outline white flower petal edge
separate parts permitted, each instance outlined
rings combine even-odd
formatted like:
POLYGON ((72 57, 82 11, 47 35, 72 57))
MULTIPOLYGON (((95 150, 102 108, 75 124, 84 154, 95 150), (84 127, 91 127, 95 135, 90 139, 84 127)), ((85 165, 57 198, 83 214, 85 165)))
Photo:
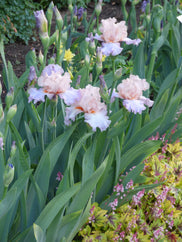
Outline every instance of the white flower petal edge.
POLYGON ((145 111, 146 107, 144 106, 144 102, 140 100, 123 100, 123 105, 129 112, 133 112, 134 114, 138 113, 141 114, 144 109, 145 111))
POLYGON ((182 15, 178 15, 180 16, 177 16, 177 18, 182 24, 182 15))
POLYGON ((69 88, 71 89, 69 89, 64 93, 59 94, 60 98, 64 100, 65 104, 70 105, 74 104, 74 103, 79 101, 81 97, 81 94, 79 89, 69 88))
POLYGON ((100 41, 104 41, 101 36, 96 33, 94 37, 93 38, 100 41))
POLYGON ((45 101, 45 97, 46 93, 45 94, 42 88, 39 89, 35 88, 31 88, 29 89, 28 90, 28 95, 29 93, 28 102, 34 101, 34 105, 35 104, 40 101, 44 102, 45 101))
POLYGON ((75 119, 76 115, 82 112, 82 110, 80 109, 78 109, 74 106, 69 106, 71 107, 66 107, 66 113, 64 121, 65 125, 70 125, 71 123, 71 121, 75 121, 75 119))
POLYGON ((129 38, 125 38, 123 41, 128 45, 132 45, 131 44, 138 46, 141 42, 141 40, 139 39, 135 39, 133 40, 129 38))
POLYGON ((141 96, 139 100, 141 100, 146 106, 151 107, 153 106, 154 101, 150 100, 150 99, 143 96, 141 96))
POLYGON ((93 131, 95 132, 97 127, 102 131, 106 130, 109 126, 111 122, 108 117, 107 114, 108 113, 104 110, 99 111, 101 112, 89 113, 85 113, 85 122, 86 122, 91 126, 93 131))
POLYGON ((104 55, 107 56, 111 55, 114 56, 119 55, 122 51, 124 49, 120 47, 120 43, 102 43, 102 45, 101 50, 104 55))
MULTIPOLYGON (((112 93, 110 101, 111 101, 112 104, 115 100, 115 98, 120 98, 119 94, 115 91, 115 88, 112 93)), ((112 90, 109 90, 109 94, 110 92, 112 90)))

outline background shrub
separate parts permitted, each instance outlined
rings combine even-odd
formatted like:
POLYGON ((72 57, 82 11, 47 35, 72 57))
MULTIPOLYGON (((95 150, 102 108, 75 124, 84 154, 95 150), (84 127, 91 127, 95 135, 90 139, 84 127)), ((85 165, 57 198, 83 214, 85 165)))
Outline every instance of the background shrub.
POLYGON ((33 12, 40 6, 38 4, 31 1, 21 0, 1 0, 0 3, 0 38, 4 38, 6 42, 10 41, 11 42, 18 41, 16 40, 21 40, 27 44, 30 38, 33 34, 33 30, 35 26, 35 20, 33 12))

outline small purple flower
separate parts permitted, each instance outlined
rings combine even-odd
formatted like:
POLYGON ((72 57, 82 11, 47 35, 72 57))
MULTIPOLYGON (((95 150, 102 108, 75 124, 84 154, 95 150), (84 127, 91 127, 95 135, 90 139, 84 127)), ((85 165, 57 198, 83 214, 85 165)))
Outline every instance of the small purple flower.
POLYGON ((77 8, 77 6, 75 6, 74 11, 74 15, 77 16, 78 21, 82 21, 83 17, 83 13, 86 11, 83 7, 77 8))
POLYGON ((57 174, 56 180, 60 182, 62 180, 63 176, 61 172, 59 171, 57 174))
POLYGON ((14 168, 13 164, 10 163, 10 164, 7 165, 12 169, 14 168))
POLYGON ((111 210, 116 210, 116 208, 118 204, 118 200, 117 197, 114 201, 109 204, 109 206, 113 209, 111 210))
POLYGON ((144 13, 146 9, 147 3, 148 3, 150 2, 145 0, 142 2, 141 11, 144 13))
POLYGON ((158 239, 165 234, 163 234, 164 230, 162 226, 160 227, 153 232, 154 237, 157 239, 158 239))
POLYGON ((133 189, 134 188, 133 185, 133 180, 131 179, 126 185, 125 189, 128 190, 129 189, 133 189))
POLYGON ((134 195, 132 199, 135 205, 139 205, 140 203, 141 198, 144 196, 145 190, 144 188, 141 192, 140 190, 136 195, 134 195))

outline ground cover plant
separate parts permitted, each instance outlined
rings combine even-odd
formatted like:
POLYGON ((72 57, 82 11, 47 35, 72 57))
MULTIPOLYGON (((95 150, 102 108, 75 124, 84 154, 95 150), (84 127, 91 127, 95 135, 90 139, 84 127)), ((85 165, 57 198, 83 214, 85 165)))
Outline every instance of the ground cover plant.
MULTIPOLYGON (((160 240, 171 241, 182 241, 182 232, 181 228, 182 222, 181 218, 182 212, 181 191, 182 170, 181 153, 182 151, 179 140, 173 144, 168 144, 167 140, 164 141, 164 136, 162 149, 155 153, 144 161, 144 169, 141 174, 140 181, 143 177, 143 182, 146 184, 161 183, 161 185, 149 191, 142 190, 132 197, 132 200, 128 203, 125 201, 123 206, 117 208, 118 200, 123 200, 126 193, 133 189, 132 180, 129 181, 128 185, 126 184, 127 190, 120 184, 125 177, 124 175, 121 175, 119 183, 114 188, 114 192, 116 195, 116 200, 110 203, 111 211, 105 210, 99 207, 97 203, 93 204, 90 210, 90 215, 86 224, 81 229, 74 241, 146 241, 156 241, 160 240)), ((161 138, 157 135, 153 139, 157 139, 161 138)))
POLYGON ((96 202, 103 208, 109 210, 115 198, 113 190, 120 178, 120 174, 126 175, 119 186, 134 186, 117 205, 120 206, 141 192, 156 188, 161 183, 147 184, 140 175, 144 168, 142 161, 158 150, 163 145, 162 140, 148 139, 158 132, 160 138, 165 132, 165 138, 169 139, 175 126, 177 131, 173 136, 173 141, 180 137, 182 132, 181 121, 181 23, 177 18, 180 14, 180 2, 164 1, 163 6, 159 1, 143 2, 143 14, 138 24, 135 17, 135 5, 140 1, 132 1, 130 12, 127 12, 122 0, 122 9, 124 16, 124 21, 119 22, 114 18, 99 20, 103 4, 101 0, 96 3, 92 17, 88 20, 86 10, 78 7, 71 0, 68 7, 71 14, 70 23, 66 17, 63 19, 57 7, 51 2, 46 13, 41 9, 34 13, 42 47, 38 55, 32 50, 26 56, 26 71, 19 79, 15 76, 11 62, 6 63, 4 49, 3 38, 0 44, 0 51, 4 66, 3 79, 7 92, 4 106, 0 105, 0 173, 0 225, 0 235, 2 241, 72 241, 81 227, 85 224, 90 214, 91 204, 96 202), (56 19, 56 28, 52 33, 51 28, 53 13, 56 19), (132 28, 130 34, 126 31, 129 23, 132 28), (77 31, 82 24, 84 32, 77 31))

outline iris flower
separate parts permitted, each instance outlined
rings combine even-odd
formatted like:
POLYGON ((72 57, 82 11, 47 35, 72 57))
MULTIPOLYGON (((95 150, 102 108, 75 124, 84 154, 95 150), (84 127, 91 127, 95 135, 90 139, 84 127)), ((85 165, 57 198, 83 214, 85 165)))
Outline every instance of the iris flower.
POLYGON ((126 79, 121 82, 117 87, 117 92, 114 91, 112 95, 111 100, 113 102, 116 96, 117 97, 123 99, 123 105, 129 112, 133 112, 134 114, 139 113, 140 115, 144 109, 145 111, 146 107, 145 106, 151 107, 153 105, 153 101, 148 98, 147 98, 142 95, 145 90, 149 89, 149 85, 146 81, 145 79, 141 79, 136 75, 130 75, 129 78, 126 79))
POLYGON ((70 126, 71 122, 75 120, 76 115, 83 112, 84 114, 85 122, 89 124, 92 128, 93 132, 94 130, 95 132, 97 127, 102 131, 106 130, 110 124, 111 121, 109 119, 107 115, 107 106, 103 103, 101 102, 101 98, 98 87, 94 87, 90 85, 88 85, 83 89, 79 89, 81 95, 79 99, 69 107, 66 108, 65 124, 70 126))
POLYGON ((107 56, 111 55, 115 56, 121 53, 122 49, 120 46, 120 42, 124 42, 129 45, 132 44, 137 45, 142 41, 139 39, 135 39, 133 40, 129 38, 127 38, 127 27, 124 20, 118 23, 116 23, 116 18, 109 18, 101 21, 101 25, 99 29, 101 33, 101 35, 96 34, 94 38, 100 41, 102 41, 102 53, 107 56))
POLYGON ((33 100, 35 104, 39 101, 44 101, 45 95, 47 95, 49 99, 51 99, 56 95, 57 95, 66 102, 69 103, 75 102, 75 98, 79 97, 79 91, 70 87, 71 80, 70 75, 68 72, 64 72, 64 71, 60 65, 56 64, 48 64, 50 65, 46 66, 42 72, 41 76, 39 77, 37 82, 38 82, 39 89, 33 87, 28 90, 29 96, 29 102, 33 100))

